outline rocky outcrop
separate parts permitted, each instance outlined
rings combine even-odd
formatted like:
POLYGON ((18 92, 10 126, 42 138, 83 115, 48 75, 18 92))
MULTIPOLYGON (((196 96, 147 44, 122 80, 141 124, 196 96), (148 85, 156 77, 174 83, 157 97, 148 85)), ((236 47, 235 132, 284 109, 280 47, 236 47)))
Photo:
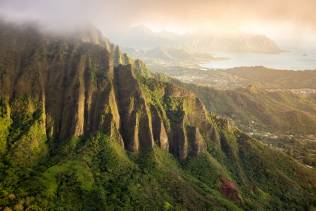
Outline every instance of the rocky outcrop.
POLYGON ((152 117, 151 115, 152 121, 152 127, 153 137, 156 144, 161 148, 167 150, 169 149, 168 135, 165 127, 164 124, 161 114, 160 114, 155 106, 151 106, 151 111, 152 117))
POLYGON ((150 124, 150 117, 148 113, 147 105, 144 98, 142 94, 137 80, 134 73, 132 63, 127 65, 118 65, 115 69, 115 76, 116 90, 118 102, 119 111, 121 118, 120 127, 120 131, 123 137, 124 142, 127 149, 131 151, 137 151, 141 149, 147 149, 153 147, 153 139, 152 130, 150 124))

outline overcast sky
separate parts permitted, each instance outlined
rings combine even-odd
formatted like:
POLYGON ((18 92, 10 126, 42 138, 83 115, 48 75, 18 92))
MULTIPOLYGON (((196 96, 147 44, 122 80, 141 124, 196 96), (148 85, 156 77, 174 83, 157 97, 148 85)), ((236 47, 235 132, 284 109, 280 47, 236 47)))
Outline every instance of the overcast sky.
POLYGON ((124 27, 139 24, 145 24, 156 30, 161 30, 165 29, 181 33, 189 31, 200 31, 235 32, 239 31, 251 33, 261 33, 279 40, 296 40, 302 42, 311 42, 315 41, 316 23, 316 0, 0 0, 0 15, 10 19, 19 20, 34 20, 39 21, 49 26, 54 26, 67 27, 70 25, 76 25, 89 22, 94 24, 106 31, 116 30, 119 27, 124 27))

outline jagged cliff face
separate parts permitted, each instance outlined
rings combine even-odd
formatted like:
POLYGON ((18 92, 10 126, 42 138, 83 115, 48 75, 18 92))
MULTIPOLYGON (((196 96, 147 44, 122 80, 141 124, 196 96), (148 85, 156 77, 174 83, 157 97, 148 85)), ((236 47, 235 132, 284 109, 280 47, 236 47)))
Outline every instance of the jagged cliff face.
POLYGON ((192 93, 169 82, 161 76, 152 74, 140 60, 133 61, 95 31, 81 32, 74 36, 44 34, 32 27, 9 26, 1 23, 0 41, 0 191, 0 210, 4 206, 20 208, 24 206, 31 209, 53 209, 62 208, 68 210, 103 209, 134 209, 149 210, 158 209, 193 210, 220 209, 237 210, 241 208, 250 210, 257 209, 305 209, 315 205, 316 186, 315 171, 305 168, 281 153, 272 150, 247 136, 238 130, 232 122, 209 114, 199 99, 192 93))
POLYGON ((18 32, 13 27, 11 32, 3 31, 0 35, 0 62, 2 66, 0 87, 2 101, 13 109, 9 112, 13 116, 18 113, 29 112, 33 115, 39 113, 38 119, 41 123, 42 135, 51 142, 65 141, 75 137, 86 137, 101 131, 117 139, 127 150, 136 152, 151 149, 155 146, 168 150, 182 160, 205 150, 207 141, 213 141, 216 132, 210 117, 199 100, 193 94, 169 84, 160 82, 148 73, 144 64, 139 61, 133 62, 117 48, 110 45, 94 35, 90 40, 86 35, 82 42, 64 39, 57 37, 47 39, 33 28, 27 27, 18 32), (25 108, 11 106, 20 103, 26 104, 25 108), (19 37, 19 34, 25 34, 30 36, 19 37), (149 85, 147 81, 152 81, 153 85, 149 85))

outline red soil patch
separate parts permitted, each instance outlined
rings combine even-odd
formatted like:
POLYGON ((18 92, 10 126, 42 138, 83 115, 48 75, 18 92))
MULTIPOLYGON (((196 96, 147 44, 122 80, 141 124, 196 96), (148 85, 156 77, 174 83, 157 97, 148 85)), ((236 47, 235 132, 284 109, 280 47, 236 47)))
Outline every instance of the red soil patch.
POLYGON ((237 189, 235 184, 231 181, 228 179, 224 177, 221 177, 220 180, 220 187, 219 189, 221 193, 231 200, 235 202, 241 202, 241 200, 238 189, 237 189))

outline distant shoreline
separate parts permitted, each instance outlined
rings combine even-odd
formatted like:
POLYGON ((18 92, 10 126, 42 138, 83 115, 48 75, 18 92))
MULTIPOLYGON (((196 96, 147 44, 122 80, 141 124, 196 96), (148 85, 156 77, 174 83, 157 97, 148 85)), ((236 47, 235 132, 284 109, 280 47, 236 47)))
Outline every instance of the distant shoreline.
POLYGON ((219 52, 213 56, 226 58, 226 60, 213 60, 203 64, 201 62, 199 65, 200 67, 209 69, 210 70, 222 70, 235 68, 250 67, 265 67, 269 69, 280 70, 303 71, 316 71, 316 52, 309 53, 301 52, 288 51, 284 51, 284 53, 276 54, 251 53, 233 53, 219 52))

